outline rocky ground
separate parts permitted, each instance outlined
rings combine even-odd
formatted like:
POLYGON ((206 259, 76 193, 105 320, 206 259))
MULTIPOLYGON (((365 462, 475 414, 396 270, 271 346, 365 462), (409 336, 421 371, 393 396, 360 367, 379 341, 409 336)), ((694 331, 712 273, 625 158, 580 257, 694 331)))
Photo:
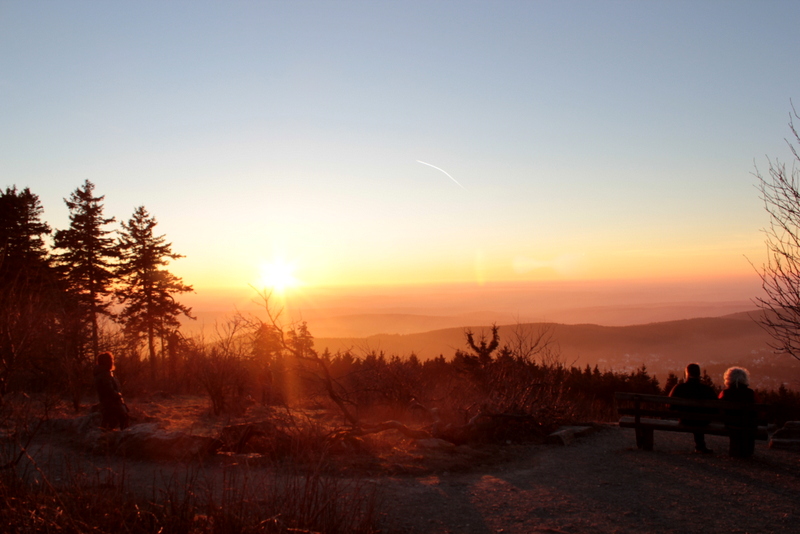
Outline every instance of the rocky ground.
POLYGON ((766 443, 760 442, 753 458, 745 460, 728 457, 726 438, 708 436, 708 444, 717 451, 712 455, 695 454, 690 434, 657 433, 654 452, 636 450, 633 430, 609 426, 566 446, 538 445, 520 457, 503 465, 463 474, 448 474, 388 479, 385 484, 390 505, 385 522, 398 532, 437 533, 642 533, 755 533, 800 531, 800 454, 767 449, 766 443))
MULTIPOLYGON (((754 458, 743 460, 727 456, 727 439, 709 435, 707 440, 715 455, 694 454, 691 435, 656 432, 654 452, 637 451, 633 430, 598 424, 595 431, 568 444, 513 444, 491 447, 427 447, 410 444, 393 452, 343 463, 340 476, 356 476, 378 486, 382 499, 381 527, 385 533, 573 533, 596 532, 731 533, 800 532, 800 453, 768 449, 765 442, 758 442, 754 458)), ((124 460, 112 455, 92 454, 83 446, 94 429, 84 429, 82 436, 70 436, 69 424, 63 430, 50 432, 31 447, 40 466, 62 466, 96 472, 125 472, 126 479, 140 490, 153 494, 153 484, 179 476, 182 469, 200 470, 209 481, 219 477, 231 460, 195 462, 124 460)), ((250 467, 240 459, 240 469, 265 470, 269 467, 254 461, 250 467)), ((166 432, 178 431, 183 422, 171 421, 166 432)))

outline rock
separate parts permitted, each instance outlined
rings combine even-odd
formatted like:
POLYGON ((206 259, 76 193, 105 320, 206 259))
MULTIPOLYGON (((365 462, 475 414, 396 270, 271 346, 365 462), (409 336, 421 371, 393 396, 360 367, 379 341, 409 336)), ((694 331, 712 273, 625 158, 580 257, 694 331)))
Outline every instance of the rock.
POLYGON ((437 438, 426 438, 416 440, 416 444, 418 448, 433 450, 446 451, 448 452, 453 451, 457 448, 455 444, 445 440, 437 438))
POLYGON ((99 412, 91 412, 83 416, 72 418, 67 418, 51 419, 43 423, 42 427, 42 431, 49 432, 60 432, 81 435, 88 433, 91 429, 99 427, 103 418, 99 412))
POLYGON ((455 451, 459 454, 470 456, 484 455, 485 453, 481 452, 477 449, 473 448, 472 446, 466 445, 457 445, 455 451))
POLYGON ((239 465, 242 466, 251 467, 265 465, 269 465, 269 459, 263 455, 256 453, 237 454, 229 452, 219 452, 218 456, 226 465, 233 466, 239 465))
POLYGON ((780 439, 800 439, 800 421, 787 421, 782 428, 773 433, 772 437, 780 439))
POLYGON ((77 428, 76 429, 77 433, 81 435, 87 434, 94 430, 99 430, 102 422, 102 414, 98 412, 93 412, 88 415, 76 419, 77 428))
POLYGON ((144 423, 127 428, 123 431, 105 433, 112 435, 112 440, 116 442, 113 452, 130 458, 146 460, 183 460, 205 456, 213 452, 219 446, 219 442, 213 438, 193 435, 175 431, 171 432, 163 429, 154 423, 144 423))
POLYGON ((48 420, 42 427, 43 432, 54 432, 67 434, 75 445, 98 454, 107 454, 122 455, 133 459, 152 460, 183 460, 205 456, 216 451, 220 445, 219 441, 210 437, 198 436, 175 431, 167 431, 160 423, 152 422, 134 424, 121 431, 107 431, 100 428, 102 417, 98 411, 80 417, 48 420))
POLYGON ((573 442, 577 438, 590 434, 594 429, 590 426, 566 426, 560 428, 555 432, 546 437, 546 443, 561 445, 567 445, 573 442))
POLYGON ((235 453, 255 453, 282 456, 290 452, 292 445, 292 438, 283 430, 270 421, 261 421, 259 422, 232 425, 222 428, 219 439, 222 450, 235 453))
POLYGON ((800 421, 787 421, 783 427, 772 434, 768 447, 771 449, 781 450, 800 451, 800 421))
POLYGON ((260 431, 251 424, 238 424, 224 427, 221 432, 219 438, 222 443, 222 450, 236 454, 241 453, 247 441, 252 437, 256 435, 261 435, 260 431))
POLYGON ((800 452, 800 440, 796 439, 771 439, 769 443, 768 448, 776 450, 783 450, 800 452))

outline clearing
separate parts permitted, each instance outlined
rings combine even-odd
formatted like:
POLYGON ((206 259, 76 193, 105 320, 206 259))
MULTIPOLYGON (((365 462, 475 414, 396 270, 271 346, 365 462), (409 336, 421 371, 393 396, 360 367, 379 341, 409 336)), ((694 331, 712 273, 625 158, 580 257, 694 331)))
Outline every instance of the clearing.
MULTIPOLYGON (((386 436, 399 444, 393 453, 342 463, 339 477, 357 477, 378 487, 381 498, 381 529, 388 533, 626 533, 797 532, 800 527, 800 454, 768 449, 765 442, 757 442, 754 458, 743 460, 727 456, 727 438, 708 436, 708 445, 717 452, 712 455, 694 454, 691 434, 657 433, 654 452, 637 451, 633 430, 603 423, 595 432, 565 446, 536 443, 483 447, 461 447, 450 450, 428 450, 415 447, 412 442, 398 435, 386 436)), ((152 495, 154 486, 189 469, 211 479, 219 479, 235 460, 188 464, 123 460, 116 457, 93 455, 75 448, 68 439, 47 437, 30 448, 43 470, 65 465, 90 471, 124 471, 126 480, 136 489, 152 495)), ((207 418, 207 405, 180 400, 142 405, 142 409, 159 418, 170 428, 209 434, 220 422, 207 418)), ((272 469, 267 465, 239 460, 236 468, 253 473, 272 469)), ((60 475, 53 470, 49 474, 56 482, 60 475)))

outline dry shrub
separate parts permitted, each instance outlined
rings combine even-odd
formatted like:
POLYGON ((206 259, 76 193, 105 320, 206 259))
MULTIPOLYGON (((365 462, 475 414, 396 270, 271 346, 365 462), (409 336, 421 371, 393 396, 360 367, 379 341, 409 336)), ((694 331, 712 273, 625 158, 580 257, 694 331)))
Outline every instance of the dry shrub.
POLYGON ((7 468, 0 470, 0 522, 3 532, 128 533, 174 532, 227 534, 232 533, 280 533, 301 531, 339 533, 375 532, 378 516, 379 495, 376 485, 359 479, 344 479, 327 475, 324 468, 325 448, 318 445, 321 426, 283 422, 291 433, 290 461, 274 465, 272 469, 256 468, 235 464, 220 468, 192 466, 178 468, 170 479, 153 485, 148 494, 131 485, 126 473, 79 464, 49 459, 38 463, 23 450, 41 418, 42 406, 24 397, 19 403, 6 402, 0 409, 0 464, 7 468), (303 456, 307 461, 293 461, 303 456))
POLYGON ((217 347, 206 348, 204 347, 193 353, 191 361, 193 365, 195 379, 200 383, 211 401, 214 415, 219 415, 224 412, 233 410, 238 400, 244 397, 243 393, 247 389, 248 377, 239 354, 229 352, 217 347))
POLYGON ((318 465, 324 463, 330 451, 331 439, 334 427, 327 421, 322 421, 315 417, 316 413, 299 410, 272 410, 266 413, 262 408, 262 417, 257 421, 232 425, 224 428, 218 438, 222 445, 221 451, 239 454, 259 454, 269 461, 283 463, 287 461, 303 465, 318 465))
POLYGON ((131 490, 122 476, 105 472, 90 477, 76 472, 65 483, 54 485, 42 475, 37 482, 26 482, 7 471, 0 478, 0 522, 7 527, 5 532, 130 533, 172 532, 213 533, 217 534, 258 532, 275 533, 304 531, 338 533, 375 532, 378 500, 377 487, 366 482, 327 477, 318 471, 290 471, 266 476, 263 471, 255 473, 230 467, 223 474, 220 482, 205 479, 197 472, 176 476, 163 487, 154 489, 151 498, 144 498, 131 490))
POLYGON ((216 483, 202 478, 198 473, 187 473, 181 481, 174 479, 151 500, 152 508, 151 512, 165 531, 181 531, 189 526, 191 532, 236 533, 253 532, 276 533, 305 531, 338 533, 353 532, 374 532, 377 518, 378 493, 374 485, 358 480, 347 480, 326 476, 316 469, 287 469, 265 476, 263 471, 255 472, 239 465, 224 469, 221 480, 216 483))

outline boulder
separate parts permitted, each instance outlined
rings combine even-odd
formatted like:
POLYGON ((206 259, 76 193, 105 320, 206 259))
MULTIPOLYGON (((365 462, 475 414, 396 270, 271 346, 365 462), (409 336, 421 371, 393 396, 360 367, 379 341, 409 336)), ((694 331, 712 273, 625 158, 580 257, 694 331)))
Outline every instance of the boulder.
POLYGON ((591 433, 594 429, 590 426, 565 426, 560 428, 555 432, 547 436, 545 443, 561 445, 567 445, 573 442, 576 438, 584 436, 591 433))
POLYGON ((44 422, 42 426, 42 431, 47 432, 67 433, 79 435, 83 435, 95 428, 99 428, 102 420, 102 415, 98 412, 91 412, 86 415, 73 418, 64 418, 50 419, 44 422))
POLYGON ((780 429, 779 429, 772 434, 768 447, 771 449, 785 450, 800 451, 800 421, 789 421, 780 429))
POLYGON ((456 447, 454 443, 438 438, 427 438, 425 439, 420 439, 416 440, 416 446, 421 449, 434 450, 449 452, 455 451, 456 447))
POLYGON ((780 439, 800 439, 800 421, 787 421, 782 428, 774 432, 772 437, 780 439))
POLYGON ((280 457, 290 453, 292 446, 292 438, 281 428, 268 420, 264 421, 225 426, 219 436, 220 450, 237 454, 248 453, 255 453, 280 457))
POLYGON ((168 431, 159 423, 151 422, 135 424, 121 431, 108 431, 100 428, 101 418, 100 413, 90 413, 82 417, 49 420, 43 427, 44 431, 66 434, 73 443, 96 454, 107 454, 122 455, 133 459, 152 460, 182 460, 204 456, 214 452, 219 446, 219 441, 209 437, 197 436, 175 431, 168 431))
POLYGON ((112 453, 135 459, 148 460, 184 460, 206 456, 214 452, 219 446, 218 440, 210 437, 192 435, 181 432, 165 430, 155 423, 145 423, 136 425, 119 432, 109 432, 105 434, 111 437, 109 448, 112 453))

